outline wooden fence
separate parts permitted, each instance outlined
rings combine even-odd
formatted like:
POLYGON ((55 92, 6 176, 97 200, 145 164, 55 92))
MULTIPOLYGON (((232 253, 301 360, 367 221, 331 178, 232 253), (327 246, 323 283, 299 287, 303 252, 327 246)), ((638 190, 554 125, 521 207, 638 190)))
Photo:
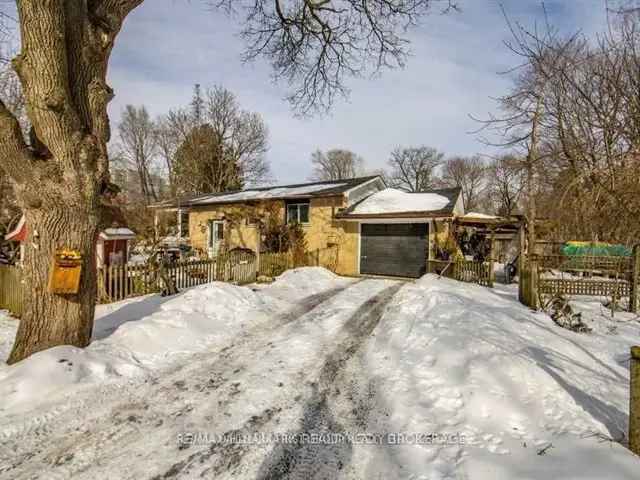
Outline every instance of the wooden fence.
POLYGON ((5 309, 11 312, 14 316, 18 317, 22 315, 23 309, 22 295, 23 291, 21 269, 4 265, 0 265, 0 309, 5 309))
POLYGON ((519 276, 521 301, 526 304, 535 308, 538 302, 538 296, 542 294, 553 295, 562 294, 566 295, 616 297, 616 298, 629 297, 629 311, 637 312, 640 293, 640 248, 635 247, 633 257, 607 256, 575 256, 553 255, 524 255, 519 276), (566 277, 561 273, 568 273, 566 277))
POLYGON ((614 276, 617 274, 625 274, 632 271, 632 258, 620 256, 576 256, 554 255, 543 255, 538 257, 538 268, 543 270, 552 269, 565 272, 592 275, 607 275, 614 276))
POLYGON ((302 258, 297 259, 290 253, 262 253, 259 258, 258 275, 263 276, 274 277, 279 275, 288 269, 305 266, 320 266, 335 272, 337 267, 338 255, 338 247, 334 246, 307 252, 302 258))
MULTIPOLYGON (((259 256, 248 252, 234 252, 218 256, 212 259, 176 262, 165 266, 166 274, 172 278, 179 290, 217 281, 230 282, 242 285, 255 281, 258 275, 274 277, 291 268, 303 266, 321 266, 334 270, 337 259, 337 246, 309 252, 295 263, 290 253, 264 253, 259 256)), ((98 303, 110 303, 132 297, 159 292, 161 288, 161 282, 155 272, 147 264, 133 265, 128 264, 117 266, 111 266, 98 269, 98 303)), ((23 287, 21 281, 21 268, 0 265, 0 309, 7 309, 18 318, 22 313, 22 303, 23 287)))
POLYGON ((596 296, 604 296, 620 298, 630 296, 630 284, 623 280, 613 280, 563 279, 552 278, 546 279, 539 279, 538 289, 541 294, 560 294, 573 295, 596 296))
POLYGON ((428 273, 434 273, 463 282, 474 283, 485 286, 493 287, 494 278, 493 277, 493 266, 492 262, 477 262, 464 260, 464 261, 451 262, 438 260, 430 260, 428 263, 428 273))

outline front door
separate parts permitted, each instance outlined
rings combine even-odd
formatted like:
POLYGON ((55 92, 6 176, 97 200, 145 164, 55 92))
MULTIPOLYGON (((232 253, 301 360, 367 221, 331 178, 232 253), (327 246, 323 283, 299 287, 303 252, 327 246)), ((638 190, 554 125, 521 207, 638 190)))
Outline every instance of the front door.
POLYGON ((208 243, 208 253, 209 257, 214 257, 218 255, 221 245, 224 239, 224 221, 209 220, 208 243))

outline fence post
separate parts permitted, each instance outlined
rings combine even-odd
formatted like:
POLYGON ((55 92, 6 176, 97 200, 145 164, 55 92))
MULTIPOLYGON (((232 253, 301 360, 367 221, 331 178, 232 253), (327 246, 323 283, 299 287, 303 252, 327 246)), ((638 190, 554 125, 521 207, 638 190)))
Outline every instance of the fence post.
POLYGON ((320 248, 316 249, 316 266, 320 266, 320 248))
POLYGON ((628 434, 630 450, 637 455, 640 455, 640 346, 631 346, 630 373, 630 393, 629 416, 629 430, 628 434))
POLYGON ((259 228, 258 230, 258 245, 256 249, 255 264, 255 274, 256 280, 260 273, 260 267, 261 255, 260 250, 261 236, 259 228))
POLYGON ((525 270, 526 265, 525 250, 525 240, 524 229, 522 225, 521 225, 518 233, 519 237, 519 245, 518 268, 517 270, 519 279, 518 282, 518 291, 519 301, 524 304, 526 304, 526 286, 527 280, 525 270))
POLYGON ((538 255, 534 253, 529 255, 529 293, 528 306, 533 309, 538 310, 538 255))
POLYGON ((632 273, 630 294, 629 301, 629 311, 633 313, 638 313, 640 296, 640 244, 633 247, 632 262, 632 273))
POLYGON ((495 279, 494 276, 495 255, 495 231, 492 227, 491 234, 491 247, 490 245, 491 250, 490 254, 489 271, 489 287, 493 288, 495 279))

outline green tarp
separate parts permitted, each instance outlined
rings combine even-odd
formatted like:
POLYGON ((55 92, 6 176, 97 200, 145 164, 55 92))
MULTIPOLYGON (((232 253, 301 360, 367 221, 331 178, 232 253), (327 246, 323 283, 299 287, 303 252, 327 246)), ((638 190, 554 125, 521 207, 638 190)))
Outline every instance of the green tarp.
POLYGON ((563 255, 568 256, 632 256, 632 249, 620 244, 615 244, 588 242, 567 242, 562 246, 561 251, 563 255))

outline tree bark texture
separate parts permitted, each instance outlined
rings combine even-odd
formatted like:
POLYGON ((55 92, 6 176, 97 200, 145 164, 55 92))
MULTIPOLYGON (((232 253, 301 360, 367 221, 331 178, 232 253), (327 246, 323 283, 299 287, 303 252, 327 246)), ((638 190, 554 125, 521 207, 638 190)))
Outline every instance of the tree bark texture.
POLYGON ((114 40, 127 14, 143 0, 17 0, 22 50, 12 62, 21 82, 32 129, 28 145, 14 116, 0 100, 0 165, 14 181, 19 204, 26 216, 28 233, 24 271, 25 285, 25 307, 9 362, 14 363, 36 352, 56 345, 67 344, 83 347, 90 342, 96 296, 95 245, 99 229, 105 222, 111 194, 107 145, 110 135, 107 105, 114 93, 106 83, 107 66, 114 40), (55 251, 64 248, 79 250, 83 256, 80 290, 77 295, 56 295, 48 292, 48 277, 55 251))
POLYGON ((41 350, 59 345, 66 344, 83 347, 90 343, 94 314, 96 290, 96 272, 95 251, 98 217, 84 212, 65 208, 41 210, 27 210, 27 221, 29 226, 24 271, 25 293, 23 317, 19 324, 16 340, 8 362, 13 363, 41 350), (78 250, 83 253, 82 269, 79 293, 75 295, 56 295, 48 292, 48 282, 53 256, 61 246, 78 250))

